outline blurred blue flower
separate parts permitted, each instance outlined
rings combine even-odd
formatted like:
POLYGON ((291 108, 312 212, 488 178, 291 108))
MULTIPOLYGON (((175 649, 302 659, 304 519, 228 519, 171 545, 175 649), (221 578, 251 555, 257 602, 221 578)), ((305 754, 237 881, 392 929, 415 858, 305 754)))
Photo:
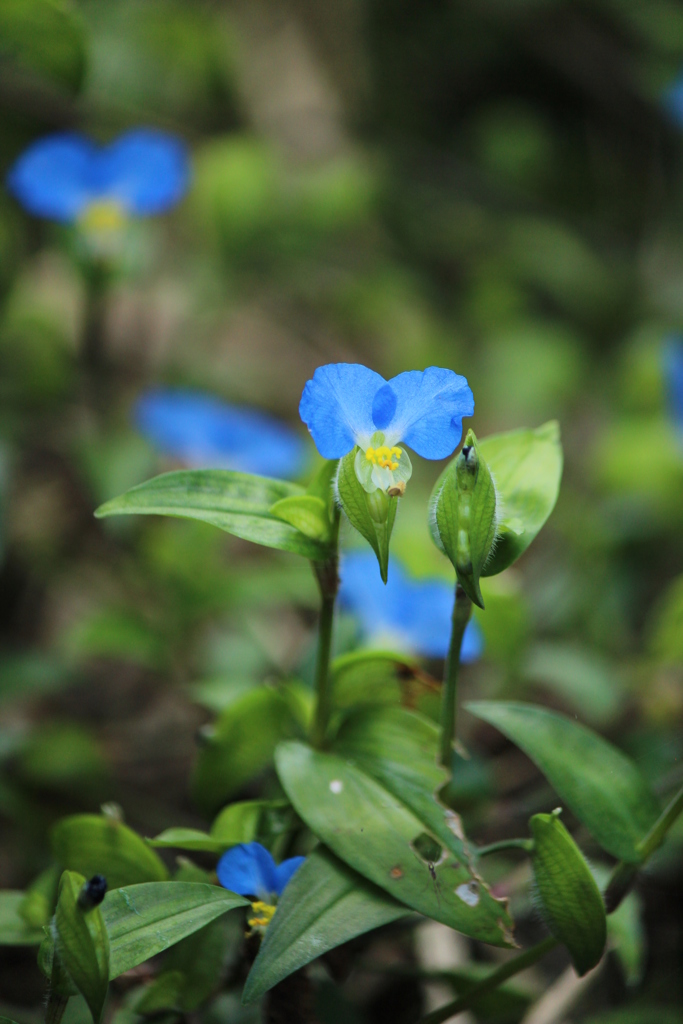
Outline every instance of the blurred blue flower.
POLYGON ((662 100, 665 108, 674 122, 680 127, 683 127, 683 73, 681 73, 665 91, 662 95, 662 100))
POLYGON ((134 416, 137 427, 160 451, 192 467, 225 467, 266 476, 292 478, 301 470, 305 460, 306 446, 303 440, 285 424, 259 411, 235 407, 208 394, 191 390, 162 388, 149 391, 140 397, 135 407, 134 416))
POLYGON ((251 842, 233 847, 223 854, 219 861, 216 869, 219 882, 224 887, 242 896, 253 897, 265 904, 272 905, 282 893, 294 874, 304 861, 305 857, 299 856, 288 859, 276 865, 270 852, 258 842, 251 842))
POLYGON ((364 365, 340 363, 320 366, 304 387, 299 409, 302 420, 308 426, 320 454, 327 459, 341 458, 357 445, 361 450, 356 459, 356 473, 367 491, 404 484, 410 475, 410 461, 405 451, 397 446, 401 440, 423 458, 440 459, 451 455, 461 439, 463 417, 473 415, 474 400, 466 379, 449 369, 430 367, 423 371, 406 371, 388 381, 364 365))
POLYGON ((186 147, 179 138, 156 130, 138 129, 124 134, 107 146, 100 147, 84 136, 73 133, 59 133, 39 139, 27 148, 10 169, 6 180, 9 190, 26 209, 35 215, 67 223, 92 218, 97 228, 108 220, 115 222, 129 215, 144 216, 160 213, 175 205, 183 196, 189 184, 189 162, 186 147))
MULTIPOLYGON (((341 570, 340 602, 358 617, 366 634, 374 636, 386 635, 389 640, 394 638, 414 652, 429 657, 440 658, 446 656, 449 644, 454 597, 454 587, 442 579, 415 579, 407 575, 398 561, 391 558, 387 584, 383 584, 376 570, 376 560, 373 553, 353 552, 343 558, 341 570)), ((471 619, 466 628, 461 649, 461 662, 473 662, 482 655, 483 641, 479 626, 471 619)))
POLYGON ((669 339, 664 351, 664 360, 665 382, 670 412, 679 430, 683 433, 683 337, 675 336, 669 339))

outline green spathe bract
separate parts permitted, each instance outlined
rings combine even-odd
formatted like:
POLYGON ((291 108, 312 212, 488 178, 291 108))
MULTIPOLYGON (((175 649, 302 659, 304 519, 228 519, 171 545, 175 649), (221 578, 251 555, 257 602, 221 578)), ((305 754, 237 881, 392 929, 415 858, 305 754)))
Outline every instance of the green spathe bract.
POLYGON ((431 524, 433 536, 437 544, 447 555, 455 568, 458 581, 472 601, 483 609, 484 605, 479 584, 479 579, 495 542, 497 531, 498 504, 495 486, 487 464, 481 453, 473 431, 469 429, 464 447, 438 480, 431 499, 432 519, 431 524))
POLYGON ((78 902, 79 894, 86 880, 81 874, 66 870, 61 877, 58 900, 55 915, 56 941, 56 953, 74 984, 84 997, 96 1024, 99 1022, 108 990, 110 957, 109 938, 100 906, 87 910, 82 909, 78 902))
POLYGON ((357 476, 355 469, 355 459, 358 449, 354 449, 340 460, 336 481, 336 489, 339 502, 350 523, 369 542, 377 557, 382 579, 386 582, 388 570, 389 545, 397 510, 398 496, 390 496, 378 488, 370 494, 364 489, 357 476))
POLYGON ((533 838, 532 861, 538 907, 552 934, 566 946, 579 975, 583 975, 598 963, 604 951, 607 934, 605 906, 595 880, 578 847, 558 817, 560 809, 550 814, 536 814, 529 820, 533 838))

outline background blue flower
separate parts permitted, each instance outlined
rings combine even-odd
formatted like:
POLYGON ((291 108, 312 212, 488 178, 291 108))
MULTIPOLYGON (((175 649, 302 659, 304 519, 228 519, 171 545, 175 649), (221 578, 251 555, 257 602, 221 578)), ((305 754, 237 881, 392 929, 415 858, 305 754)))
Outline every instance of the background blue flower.
POLYGON ((296 871, 306 858, 299 856, 288 859, 277 865, 269 851, 257 842, 234 846, 220 858, 216 870, 220 884, 231 891, 243 896, 254 897, 270 905, 280 896, 296 871))
MULTIPOLYGON (((446 656, 450 639, 451 619, 454 601, 454 586, 441 579, 416 579, 409 576, 396 559, 390 559, 387 585, 383 584, 378 573, 374 553, 353 552, 344 556, 341 568, 340 602, 360 619, 364 632, 369 636, 387 634, 395 636, 415 653, 437 658, 446 656)), ((474 620, 470 620, 466 629, 461 650, 461 662, 471 662, 480 657, 483 649, 483 641, 479 627, 474 620)))
POLYGON ((30 212, 38 216, 69 223, 83 215, 92 204, 107 201, 118 203, 125 213, 142 216, 160 213, 176 204, 186 192, 189 181, 189 161, 186 147, 178 137, 150 129, 137 129, 124 134, 107 146, 100 147, 84 136, 73 133, 59 133, 37 140, 17 159, 7 175, 7 186, 16 199, 30 212))
POLYGON ((678 126, 683 127, 683 72, 675 80, 664 92, 662 96, 663 103, 665 107, 672 119, 678 126))
POLYGON ((670 339, 664 350, 664 359, 665 381, 668 403, 671 414, 679 430, 683 434, 683 337, 675 336, 670 339))
POLYGON ((474 414, 474 399, 466 379, 451 370, 432 366, 423 371, 406 371, 387 381, 373 370, 359 364, 338 363, 318 367, 304 388, 299 409, 302 420, 308 426, 320 454, 329 459, 344 457, 356 444, 364 451, 371 445, 373 433, 380 430, 385 436, 384 444, 390 447, 402 441, 425 459, 440 459, 449 456, 458 445, 462 432, 462 418, 474 414))
POLYGON ((155 389, 144 394, 135 405, 134 416, 137 427, 160 451, 192 467, 225 467, 266 476, 291 478, 297 475, 305 463, 306 443, 291 429, 276 419, 258 411, 236 407, 206 393, 182 389, 155 389))

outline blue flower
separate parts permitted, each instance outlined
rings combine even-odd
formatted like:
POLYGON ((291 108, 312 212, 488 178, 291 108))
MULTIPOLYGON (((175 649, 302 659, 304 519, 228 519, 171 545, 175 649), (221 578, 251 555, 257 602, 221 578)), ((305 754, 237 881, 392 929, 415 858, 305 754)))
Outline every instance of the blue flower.
POLYGON ((276 865, 270 852, 256 841, 231 847, 220 859, 216 869, 219 882, 223 887, 242 896, 253 897, 267 905, 273 905, 281 895, 294 874, 306 858, 299 856, 288 859, 276 865))
POLYGON ((156 389, 147 392, 137 402, 134 413, 135 421, 139 429, 160 451, 193 467, 226 467, 267 476, 294 477, 300 471, 305 459, 306 449, 303 440, 283 423, 261 412, 233 406, 205 393, 182 389, 156 389))
POLYGON ((320 454, 327 459, 340 459, 356 446, 360 449, 356 457, 356 474, 367 492, 404 485, 412 472, 407 452, 398 446, 401 440, 423 458, 442 459, 452 454, 462 437, 462 417, 473 415, 474 400, 466 379, 449 369, 430 367, 423 371, 406 371, 388 381, 363 365, 340 363, 319 367, 304 388, 299 409, 302 420, 308 426, 320 454))
POLYGON ((679 430, 683 433, 683 338, 676 336, 669 339, 664 351, 664 361, 665 381, 670 412, 679 430))
POLYGON ((680 127, 683 127, 683 74, 680 74, 676 80, 666 89, 662 95, 662 100, 665 108, 674 122, 680 127))
POLYGON ((37 140, 17 159, 6 177, 9 190, 28 211, 38 216, 62 222, 91 221, 98 227, 130 216, 147 216, 163 212, 177 203, 187 190, 189 179, 189 162, 185 144, 177 137, 152 129, 137 129, 124 134, 107 146, 100 147, 87 138, 76 133, 59 133, 37 140))
MULTIPOLYGON (((366 634, 376 637, 383 635, 402 643, 413 652, 429 657, 440 658, 446 656, 449 644, 454 597, 454 587, 440 579, 415 579, 408 576, 396 560, 391 559, 387 585, 383 583, 377 573, 375 557, 372 553, 352 552, 343 558, 341 570, 340 602, 358 617, 366 634)), ((478 625, 472 619, 466 628, 461 649, 461 662, 471 662, 482 656, 483 640, 478 625)))

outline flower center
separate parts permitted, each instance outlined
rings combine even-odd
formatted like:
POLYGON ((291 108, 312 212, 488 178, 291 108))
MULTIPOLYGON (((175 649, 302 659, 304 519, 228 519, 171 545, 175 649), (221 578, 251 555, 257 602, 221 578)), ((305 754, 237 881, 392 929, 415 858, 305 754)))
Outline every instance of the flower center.
POLYGON ((397 446, 390 447, 382 445, 376 448, 370 447, 366 450, 365 456, 367 460, 381 468, 387 468, 393 471, 397 469, 403 451, 397 446))
POLYGON ((251 929, 266 928, 272 919, 276 911, 277 907, 261 901, 254 901, 251 905, 255 915, 247 919, 247 922, 251 929))
POLYGON ((88 204, 79 216, 79 225, 85 233, 99 235, 113 233, 121 230, 125 225, 127 218, 124 206, 116 200, 112 199, 94 200, 88 204))

